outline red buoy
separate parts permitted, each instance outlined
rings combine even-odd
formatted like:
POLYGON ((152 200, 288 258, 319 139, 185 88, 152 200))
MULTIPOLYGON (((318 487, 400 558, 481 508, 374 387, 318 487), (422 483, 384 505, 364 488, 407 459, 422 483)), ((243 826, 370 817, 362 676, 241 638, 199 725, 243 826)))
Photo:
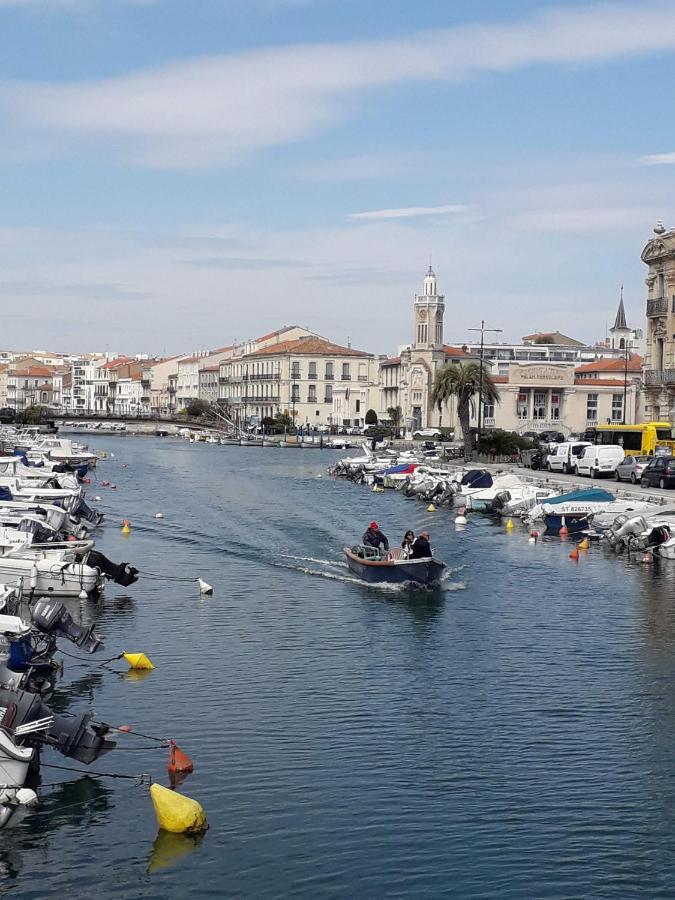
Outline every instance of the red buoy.
POLYGON ((169 758, 167 767, 170 774, 187 774, 192 772, 194 767, 192 760, 176 745, 175 741, 169 740, 169 758))

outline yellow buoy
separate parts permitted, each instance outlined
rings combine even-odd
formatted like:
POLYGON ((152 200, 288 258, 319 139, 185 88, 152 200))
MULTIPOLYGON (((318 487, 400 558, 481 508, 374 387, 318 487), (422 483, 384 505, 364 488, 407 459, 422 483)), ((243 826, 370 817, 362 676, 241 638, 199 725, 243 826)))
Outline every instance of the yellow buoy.
POLYGON ((153 664, 144 653, 132 653, 124 652, 123 657, 128 663, 131 668, 134 669, 153 670, 155 668, 153 664))
POLYGON ((507 530, 511 530, 514 528, 514 524, 511 517, 507 520, 507 521, 505 526, 507 530))
POLYGON ((121 533, 127 535, 131 533, 131 529, 130 522, 127 520, 123 520, 122 524, 121 533))
POLYGON ((377 493, 384 492, 384 487, 377 484, 375 484, 374 486, 373 484, 372 492, 377 493))
POLYGON ((431 502, 427 508, 427 512, 435 512, 436 510, 436 508, 434 504, 432 503, 431 502))
POLYGON ((584 550, 588 550, 589 546, 589 540, 586 536, 578 545, 579 549, 584 550))
POLYGON ((151 784, 150 793, 159 827, 165 831, 178 834, 198 834, 208 829, 208 825, 203 807, 196 801, 177 793, 158 784, 151 784))

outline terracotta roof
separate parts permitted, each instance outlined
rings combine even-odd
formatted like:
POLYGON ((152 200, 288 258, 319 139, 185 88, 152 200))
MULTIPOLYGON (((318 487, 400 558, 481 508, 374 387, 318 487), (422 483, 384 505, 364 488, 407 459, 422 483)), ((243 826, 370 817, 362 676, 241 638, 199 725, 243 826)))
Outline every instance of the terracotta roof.
POLYGON ((229 345, 210 351, 209 356, 211 356, 220 353, 226 352, 233 349, 235 345, 229 345))
POLYGON ((574 346, 584 346, 584 344, 576 340, 557 331, 555 332, 538 332, 533 334, 527 335, 522 338, 523 341, 533 341, 542 340, 546 343, 550 343, 574 346))
POLYGON ((19 377, 40 377, 45 378, 53 376, 52 370, 44 366, 28 366, 27 368, 16 369, 11 373, 19 377))
POLYGON ((446 356, 455 357, 472 357, 477 354, 467 351, 460 347, 455 347, 444 345, 443 349, 446 356))
POLYGON ((580 378, 575 378, 575 385, 589 389, 589 390, 596 386, 606 386, 619 387, 623 388, 625 383, 623 379, 599 378, 588 379, 580 378))
POLYGON ((391 366, 400 365, 401 361, 400 355, 399 357, 389 358, 383 361, 379 364, 382 366, 391 366))
POLYGON ((294 329, 300 326, 294 325, 289 326, 285 326, 272 332, 266 334, 255 339, 255 342, 260 342, 268 340, 285 332, 294 329))
POLYGON ((185 363, 190 363, 199 362, 207 357, 201 356, 193 356, 191 357, 187 357, 179 360, 179 365, 185 363))
MULTIPOLYGON (((575 369, 575 373, 582 374, 592 372, 619 372, 623 373, 625 369, 625 359, 621 358, 602 358, 580 366, 575 369)), ((643 358, 638 354, 630 354, 628 361, 627 372, 636 373, 640 373, 643 363, 643 358)))
POLYGON ((206 366, 201 369, 201 371, 210 372, 219 372, 220 368, 220 364, 210 366, 206 366))
POLYGON ((290 341, 284 341, 266 348, 245 355, 244 359, 249 359, 253 357, 269 356, 289 354, 298 355, 325 356, 346 356, 367 358, 372 356, 372 354, 350 348, 343 347, 326 340, 314 337, 306 337, 290 341))
POLYGON ((123 357, 118 357, 104 364, 99 368, 111 370, 134 361, 131 358, 122 356, 123 357))

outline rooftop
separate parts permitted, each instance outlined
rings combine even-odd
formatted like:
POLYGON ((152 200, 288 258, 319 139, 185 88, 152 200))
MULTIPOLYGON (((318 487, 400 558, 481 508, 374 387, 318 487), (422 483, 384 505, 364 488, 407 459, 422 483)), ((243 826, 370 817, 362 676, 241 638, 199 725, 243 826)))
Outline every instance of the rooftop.
MULTIPOLYGON (((616 372, 623 373, 626 368, 626 361, 624 357, 618 358, 601 358, 590 363, 579 366, 574 370, 576 374, 582 374, 597 372, 616 372)), ((643 363, 643 358, 638 354, 630 354, 627 364, 627 371, 633 374, 637 374, 641 371, 643 363)))
POLYGON ((245 359, 256 357, 282 355, 329 356, 347 356, 363 358, 373 357, 369 353, 338 345, 324 339, 316 337, 305 337, 294 340, 281 342, 246 355, 245 359))

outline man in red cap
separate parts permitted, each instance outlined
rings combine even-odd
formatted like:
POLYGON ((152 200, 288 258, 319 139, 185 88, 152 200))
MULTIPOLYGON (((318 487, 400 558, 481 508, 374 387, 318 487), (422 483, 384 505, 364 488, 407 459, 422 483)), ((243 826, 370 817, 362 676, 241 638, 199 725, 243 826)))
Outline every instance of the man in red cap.
POLYGON ((374 547, 374 548, 379 550, 382 546, 386 553, 389 549, 389 543, 387 537, 380 531, 376 521, 372 521, 363 536, 362 541, 363 545, 374 547))

